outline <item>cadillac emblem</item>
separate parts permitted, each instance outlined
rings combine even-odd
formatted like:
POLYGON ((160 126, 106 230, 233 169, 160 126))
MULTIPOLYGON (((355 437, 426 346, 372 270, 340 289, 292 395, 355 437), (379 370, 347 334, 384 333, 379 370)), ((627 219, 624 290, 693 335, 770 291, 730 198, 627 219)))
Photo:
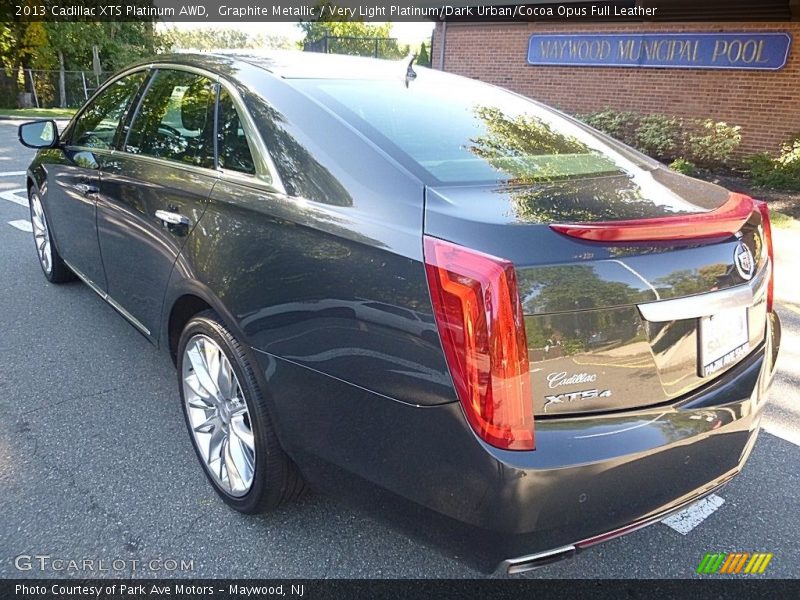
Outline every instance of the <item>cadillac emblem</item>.
POLYGON ((753 276, 755 268, 755 263, 754 258, 749 248, 743 242, 739 242, 734 251, 734 264, 739 274, 744 280, 749 281, 753 276))

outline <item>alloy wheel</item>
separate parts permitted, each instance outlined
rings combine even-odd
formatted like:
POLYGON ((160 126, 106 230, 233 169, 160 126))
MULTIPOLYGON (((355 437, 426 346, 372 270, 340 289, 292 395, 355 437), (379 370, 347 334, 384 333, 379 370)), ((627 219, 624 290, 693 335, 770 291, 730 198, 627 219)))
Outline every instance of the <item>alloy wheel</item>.
POLYGON ((34 192, 31 196, 31 206, 32 210, 31 219, 34 237, 38 256, 41 265, 44 271, 49 275, 52 271, 53 263, 48 224, 46 218, 40 199, 34 192))
POLYGON ((249 408, 238 379, 229 360, 218 344, 206 335, 198 334, 191 337, 184 348, 182 378, 185 407, 193 439, 205 467, 221 489, 232 496, 239 497, 247 494, 253 484, 256 458, 254 438, 249 408))

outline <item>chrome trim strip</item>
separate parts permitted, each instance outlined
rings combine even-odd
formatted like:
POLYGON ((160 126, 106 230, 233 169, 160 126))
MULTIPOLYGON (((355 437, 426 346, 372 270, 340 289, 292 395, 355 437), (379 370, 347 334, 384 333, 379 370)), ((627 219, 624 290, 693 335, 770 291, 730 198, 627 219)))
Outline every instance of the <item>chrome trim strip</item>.
MULTIPOLYGON (((567 545, 521 557, 503 560, 495 570, 495 574, 517 574, 535 569, 538 565, 533 565, 527 568, 521 566, 520 563, 527 563, 544 560, 549 557, 561 554, 568 554, 572 556, 585 549, 600 543, 621 537, 652 525, 684 509, 724 487, 737 475, 741 472, 742 465, 740 464, 704 486, 698 487, 699 493, 686 495, 671 507, 657 512, 638 521, 634 521, 610 531, 567 545), (591 544, 582 546, 582 544, 602 537, 602 540, 591 544), (518 568, 513 571, 509 570, 516 566, 518 568)), ((747 444, 752 444, 753 439, 747 444)))
MULTIPOLYGON (((230 96, 242 121, 242 125, 248 140, 252 145, 257 174, 254 176, 220 168, 212 169, 184 164, 176 161, 129 153, 122 150, 104 150, 112 154, 121 153, 129 157, 149 159, 163 165, 207 174, 224 175, 227 180, 234 180, 244 184, 262 187, 266 185, 271 191, 286 195, 286 190, 280 178, 274 163, 258 130, 237 89, 229 82, 218 74, 201 68, 177 63, 163 62, 152 62, 126 69, 105 82, 84 105, 84 108, 97 96, 116 81, 135 72, 162 68, 180 70, 204 76, 221 85, 230 96)), ((68 146, 73 149, 97 152, 98 149, 80 146, 68 146)), ((83 112, 83 108, 70 122, 68 126, 83 112)))
POLYGON ((91 289, 99 296, 116 310, 141 332, 149 337, 152 333, 149 330, 123 307, 100 288, 89 278, 68 261, 64 260, 65 264, 91 289))
POLYGON ((767 275, 772 270, 768 259, 764 266, 754 278, 748 283, 717 291, 685 297, 652 302, 638 305, 638 309, 645 320, 652 322, 666 322, 675 320, 690 319, 713 315, 728 309, 752 306, 766 291, 767 275))
POLYGON ((220 84, 230 96, 241 119, 246 138, 252 143, 257 175, 253 176, 229 170, 217 169, 217 172, 225 174, 227 180, 232 174, 235 179, 251 184, 267 184, 276 191, 282 194, 286 193, 273 161, 259 132, 237 89, 229 82, 218 74, 207 70, 191 66, 166 62, 153 62, 146 66, 153 69, 170 69, 187 71, 207 77, 220 84))
POLYGON ((554 549, 502 561, 497 570, 509 575, 523 573, 537 568, 537 565, 532 565, 529 563, 538 563, 549 558, 564 554, 571 554, 577 551, 575 545, 566 545, 554 549))

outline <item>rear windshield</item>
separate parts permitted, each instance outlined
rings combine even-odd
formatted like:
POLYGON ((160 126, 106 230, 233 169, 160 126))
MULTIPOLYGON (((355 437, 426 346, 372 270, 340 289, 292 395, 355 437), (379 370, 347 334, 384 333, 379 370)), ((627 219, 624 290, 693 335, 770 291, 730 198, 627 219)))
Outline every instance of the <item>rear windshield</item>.
POLYGON ((525 184, 562 179, 581 178, 630 173, 635 164, 644 167, 642 159, 583 126, 539 104, 498 88, 477 82, 421 70, 417 78, 406 87, 401 76, 396 80, 303 80, 295 83, 403 163, 437 182, 471 184, 498 181, 525 184))

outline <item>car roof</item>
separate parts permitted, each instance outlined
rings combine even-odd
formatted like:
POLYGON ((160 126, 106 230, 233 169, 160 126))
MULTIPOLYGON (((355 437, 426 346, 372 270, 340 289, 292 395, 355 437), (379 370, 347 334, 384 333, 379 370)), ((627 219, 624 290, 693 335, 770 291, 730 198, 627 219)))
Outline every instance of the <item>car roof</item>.
POLYGON ((284 79, 343 79, 380 80, 394 79, 404 76, 409 59, 389 60, 344 55, 326 54, 314 52, 246 49, 248 50, 222 50, 204 53, 179 53, 158 56, 158 62, 173 62, 207 68, 211 70, 228 71, 234 62, 244 62, 284 79))

